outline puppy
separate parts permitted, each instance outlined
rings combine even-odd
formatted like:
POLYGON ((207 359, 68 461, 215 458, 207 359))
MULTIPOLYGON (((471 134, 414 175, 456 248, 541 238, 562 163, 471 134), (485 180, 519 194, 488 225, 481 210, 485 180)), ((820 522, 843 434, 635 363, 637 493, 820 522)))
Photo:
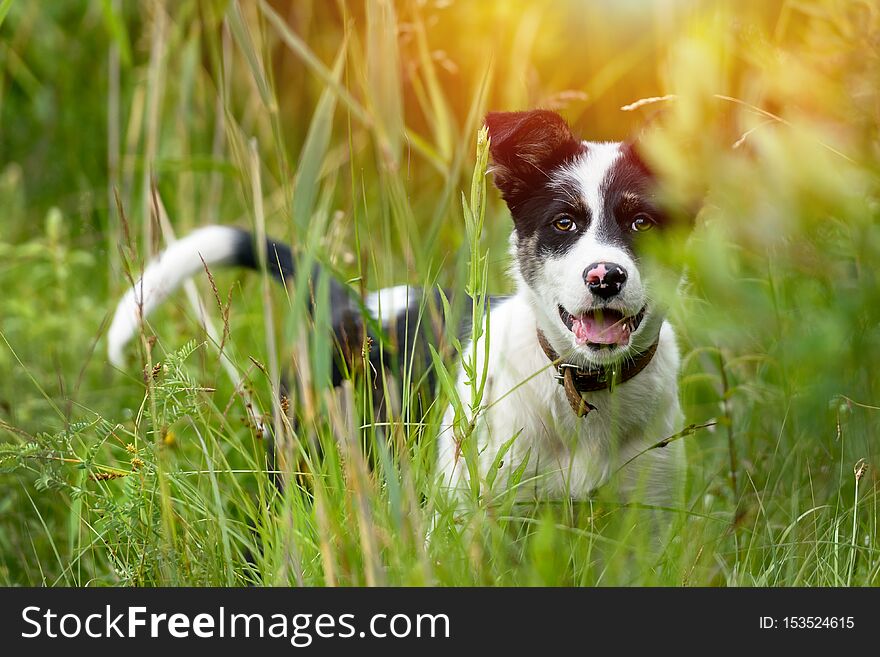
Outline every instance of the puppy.
POLYGON ((516 294, 490 309, 488 352, 484 337, 466 348, 465 361, 477 354, 477 377, 485 373, 485 385, 475 418, 470 411, 473 386, 464 370, 455 385, 462 406, 449 405, 439 438, 439 471, 444 485, 459 496, 469 489, 484 492, 489 481, 504 489, 518 469, 516 499, 585 499, 619 472, 616 482, 623 498, 657 506, 673 505, 681 490, 685 457, 681 440, 660 449, 647 449, 682 429, 683 418, 678 399, 679 354, 673 330, 651 298, 651 285, 639 261, 640 243, 647 231, 662 231, 670 220, 656 201, 656 181, 631 144, 576 140, 566 122, 554 112, 537 111, 488 114, 487 120, 494 180, 514 219, 510 247, 516 294))
MULTIPOLYGON (((484 392, 472 427, 469 415, 455 410, 472 406, 471 385, 463 370, 455 387, 460 404, 449 405, 438 438, 438 471, 443 484, 457 497, 492 480, 496 488, 506 486, 511 473, 520 468, 519 498, 585 499, 618 472, 622 494, 652 505, 672 505, 682 482, 684 451, 679 440, 662 449, 644 450, 679 431, 682 421, 677 388, 679 356, 673 331, 651 299, 649 283, 638 261, 642 232, 663 230, 669 219, 655 200, 655 180, 631 144, 580 142, 557 113, 537 111, 488 114, 493 177, 515 222, 510 244, 516 293, 511 298, 491 300, 488 353, 484 337, 465 351, 466 360, 476 351, 479 372, 486 371, 484 392)), ((209 225, 173 244, 151 264, 118 304, 108 335, 108 356, 115 365, 122 365, 125 345, 135 336, 146 316, 186 280, 207 267, 236 266, 258 269, 262 261, 272 276, 284 284, 296 274, 291 248, 271 239, 260 245, 245 230, 209 225)), ((415 364, 431 370, 425 342, 439 340, 437 322, 419 321, 420 305, 426 300, 440 307, 437 297, 407 286, 378 290, 362 301, 331 277, 328 285, 332 331, 340 356, 359 352, 365 336, 375 343, 391 335, 400 362, 411 352, 422 355, 415 364), (382 320, 364 322, 364 316, 382 320)), ((339 386, 347 369, 335 360, 331 384, 339 386)), ((374 348, 369 357, 373 368, 391 365, 374 348)), ((327 274, 318 268, 308 274, 316 279, 327 274)))

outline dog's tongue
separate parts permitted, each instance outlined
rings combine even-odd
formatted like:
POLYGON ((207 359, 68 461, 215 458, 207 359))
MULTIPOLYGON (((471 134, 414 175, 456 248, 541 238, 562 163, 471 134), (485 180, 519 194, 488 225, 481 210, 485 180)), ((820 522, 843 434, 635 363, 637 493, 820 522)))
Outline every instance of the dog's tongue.
POLYGON ((590 315, 573 318, 572 330, 578 344, 592 343, 597 344, 613 344, 624 345, 629 341, 630 330, 628 324, 613 317, 605 317, 590 315))

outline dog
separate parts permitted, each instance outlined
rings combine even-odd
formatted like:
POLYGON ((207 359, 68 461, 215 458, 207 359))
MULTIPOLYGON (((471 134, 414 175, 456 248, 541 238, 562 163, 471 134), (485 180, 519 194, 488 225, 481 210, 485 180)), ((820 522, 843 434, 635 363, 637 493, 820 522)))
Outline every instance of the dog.
MULTIPOLYGON (((672 220, 657 199, 657 181, 633 143, 580 141, 561 116, 548 110, 491 113, 486 117, 494 179, 514 221, 509 243, 516 294, 490 310, 488 352, 483 338, 466 349, 465 360, 477 353, 477 372, 485 372, 485 384, 476 419, 456 417, 454 404, 446 411, 439 440, 439 469, 444 486, 458 493, 471 488, 474 475, 505 488, 518 470, 516 499, 587 499, 616 475, 617 489, 624 499, 663 507, 674 505, 682 493, 685 456, 682 441, 651 449, 680 430, 683 424, 677 385, 680 358, 673 329, 651 298, 651 289, 639 261, 640 243, 646 231, 662 231, 672 220), (466 463, 465 440, 477 441, 470 457, 478 463, 466 463)), ((455 386, 463 409, 472 405, 472 387, 464 371, 455 386)))
MULTIPOLYGON (((517 499, 586 499, 614 477, 623 496, 651 505, 668 506, 680 495, 685 463, 681 440, 659 449, 650 449, 678 431, 683 423, 677 388, 679 356, 674 333, 652 295, 638 256, 644 231, 662 231, 670 220, 657 200, 655 177, 631 142, 588 142, 577 139, 563 118, 550 110, 488 113, 487 120, 493 178, 513 218, 510 248, 515 294, 490 300, 487 334, 464 350, 465 360, 477 353, 478 370, 485 371, 485 386, 474 418, 460 412, 474 403, 468 377, 463 368, 456 384, 458 402, 449 404, 438 437, 437 472, 442 487, 461 499, 478 482, 504 487, 518 469, 517 499)), ((184 281, 206 267, 235 266, 266 270, 282 283, 295 277, 291 248, 269 238, 259 246, 246 230, 209 225, 173 244, 148 267, 119 303, 108 333, 109 361, 122 367, 125 345, 136 335, 146 317, 184 281)), ((431 323, 418 321, 420 307, 427 299, 439 307, 439 295, 406 286, 378 290, 361 301, 355 291, 329 278, 332 332, 340 356, 358 351, 366 336, 375 342, 393 334, 401 359, 419 342, 439 339, 435 327, 420 335, 431 323)), ((334 363, 332 384, 339 385, 344 377, 344 363, 334 363)), ((421 364, 429 371, 431 361, 423 347, 421 364)), ((384 364, 372 351, 370 361, 374 368, 384 364)), ((316 267, 310 274, 317 279, 328 274, 316 267)))

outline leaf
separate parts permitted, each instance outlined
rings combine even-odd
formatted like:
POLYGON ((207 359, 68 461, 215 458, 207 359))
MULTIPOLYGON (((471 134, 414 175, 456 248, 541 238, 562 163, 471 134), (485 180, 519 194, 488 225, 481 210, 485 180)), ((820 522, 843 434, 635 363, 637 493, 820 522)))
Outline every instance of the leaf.
POLYGON ((285 20, 275 12, 265 0, 260 0, 260 6, 261 10, 269 21, 276 29, 282 39, 324 83, 328 85, 348 108, 357 120, 366 125, 371 125, 372 121, 367 112, 333 76, 330 71, 295 33, 291 31, 285 20))
POLYGON ((227 13, 230 29, 237 43, 244 54, 255 81, 263 103, 267 107, 274 106, 274 101, 261 59, 257 52, 252 38, 241 10, 240 3, 236 1, 231 4, 230 9, 227 13))
MULTIPOLYGON (((336 96, 331 88, 327 86, 322 93, 311 120, 304 144, 300 155, 294 190, 293 205, 293 218, 301 235, 305 233, 311 218, 318 192, 318 183, 331 138, 336 102, 336 96)), ((344 42, 335 61, 332 75, 334 80, 338 82, 341 76, 347 47, 344 42)))
POLYGON ((2 0, 0 3, 0 26, 2 26, 4 20, 12 5, 12 0, 2 0))
POLYGON ((434 367, 438 377, 441 387, 453 406, 456 417, 463 417, 464 413, 461 401, 458 394, 455 383, 449 373, 442 359, 433 345, 428 344, 430 351, 434 367))
POLYGON ((400 56, 398 48, 398 27, 393 3, 388 0, 371 0, 366 3, 367 32, 366 37, 366 73, 376 118, 376 127, 383 152, 391 156, 395 167, 400 162, 402 146, 403 106, 400 76, 400 56))
POLYGON ((509 440, 505 441, 499 449, 494 458, 486 477, 487 485, 490 490, 493 486, 498 473, 503 464, 503 459, 512 446, 516 439, 520 436, 522 429, 519 429, 509 440))
POLYGON ((531 450, 531 446, 526 452, 522 462, 520 464, 513 472, 508 482, 508 488, 514 489, 519 485, 521 481, 530 458, 531 450))

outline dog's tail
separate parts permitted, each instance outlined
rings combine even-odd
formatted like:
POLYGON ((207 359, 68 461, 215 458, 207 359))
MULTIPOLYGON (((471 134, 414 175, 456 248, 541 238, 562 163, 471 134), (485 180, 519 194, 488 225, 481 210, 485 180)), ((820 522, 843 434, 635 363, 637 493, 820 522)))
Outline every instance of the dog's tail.
MULTIPOLYGON (((186 281, 205 267, 234 266, 256 269, 260 269, 261 257, 252 235, 248 232, 237 228, 218 226, 208 226, 197 230, 172 244, 156 259, 149 264, 140 278, 119 302, 108 333, 108 355, 110 362, 118 367, 122 365, 124 348, 137 333, 142 323, 163 301, 186 281)), ((266 271, 281 283, 294 274, 293 254, 288 246, 267 238, 264 245, 266 271)))

